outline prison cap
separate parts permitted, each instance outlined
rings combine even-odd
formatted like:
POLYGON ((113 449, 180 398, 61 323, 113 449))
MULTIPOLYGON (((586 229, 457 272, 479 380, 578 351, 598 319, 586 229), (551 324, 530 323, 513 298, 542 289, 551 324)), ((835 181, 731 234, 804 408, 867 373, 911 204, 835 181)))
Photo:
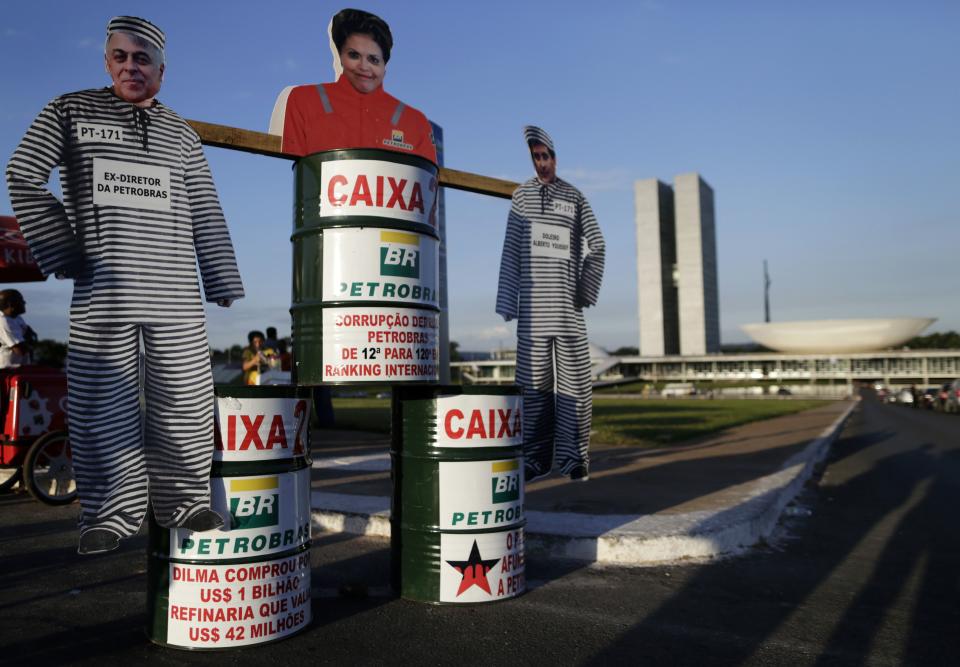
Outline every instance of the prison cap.
POLYGON ((107 35, 108 37, 115 32, 121 32, 137 36, 147 41, 161 51, 164 51, 165 40, 165 36, 162 30, 150 22, 143 18, 132 16, 115 16, 109 22, 107 28, 107 35))
POLYGON ((533 144, 541 144, 547 147, 552 154, 555 154, 554 144, 548 134, 541 128, 534 126, 525 126, 523 129, 524 137, 528 145, 533 144))

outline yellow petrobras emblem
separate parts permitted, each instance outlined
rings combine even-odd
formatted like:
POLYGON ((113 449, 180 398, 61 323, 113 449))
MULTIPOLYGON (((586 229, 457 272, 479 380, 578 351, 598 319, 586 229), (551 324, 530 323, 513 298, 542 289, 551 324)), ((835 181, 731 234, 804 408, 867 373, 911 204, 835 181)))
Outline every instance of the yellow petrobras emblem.
POLYGON ((468 530, 474 527, 488 527, 504 525, 520 520, 523 515, 522 465, 518 458, 493 461, 439 462, 439 498, 440 506, 441 528, 456 530, 468 530))
POLYGON ((267 477, 230 480, 229 491, 229 503, 231 518, 231 529, 245 529, 279 525, 279 482, 276 476, 267 477))
POLYGON ((392 130, 390 139, 383 139, 383 144, 390 147, 403 149, 404 150, 412 151, 414 147, 413 145, 405 142, 404 130, 394 128, 392 130))
POLYGON ((395 231, 381 230, 380 235, 380 272, 382 276, 392 276, 419 279, 420 275, 420 240, 418 235, 414 234, 395 231))
POLYGON ((492 503, 513 502, 519 500, 520 476, 518 460, 509 461, 499 461, 491 463, 492 483, 492 503))

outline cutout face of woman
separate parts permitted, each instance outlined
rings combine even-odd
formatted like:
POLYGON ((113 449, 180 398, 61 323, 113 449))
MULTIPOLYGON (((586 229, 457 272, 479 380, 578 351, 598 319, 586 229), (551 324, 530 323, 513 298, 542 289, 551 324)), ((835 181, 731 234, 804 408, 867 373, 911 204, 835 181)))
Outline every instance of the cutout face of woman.
POLYGON ((347 38, 340 52, 340 58, 343 69, 343 74, 357 91, 364 94, 372 92, 381 86, 384 78, 386 65, 380 46, 368 34, 354 33, 347 38))

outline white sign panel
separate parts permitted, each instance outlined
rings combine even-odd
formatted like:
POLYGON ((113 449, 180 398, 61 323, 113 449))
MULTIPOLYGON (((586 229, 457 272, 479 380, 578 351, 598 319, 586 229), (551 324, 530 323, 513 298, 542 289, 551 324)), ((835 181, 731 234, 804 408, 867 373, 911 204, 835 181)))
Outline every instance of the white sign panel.
POLYGON ((211 477, 211 506, 228 521, 222 529, 203 532, 196 532, 181 528, 170 529, 169 557, 183 560, 218 560, 263 556, 290 550, 305 544, 310 538, 311 520, 310 495, 310 468, 304 468, 295 472, 247 477, 211 477))
POLYGON ((196 648, 221 648, 261 643, 277 639, 303 628, 311 620, 310 589, 310 550, 294 556, 264 562, 226 565, 169 563, 169 593, 167 627, 167 643, 178 646, 196 648))
POLYGON ((414 302, 436 306, 439 302, 439 241, 428 235, 405 231, 373 228, 333 228, 323 232, 323 301, 383 301, 414 302))
POLYGON ((215 408, 215 441, 214 460, 227 462, 256 461, 291 458, 309 454, 309 400, 301 398, 260 397, 217 397, 215 408))
POLYGON ((562 226, 533 222, 531 226, 531 256, 537 256, 564 259, 570 259, 570 229, 562 226))
POLYGON ((522 444, 522 420, 521 411, 522 399, 520 395, 491 395, 479 396, 462 394, 453 396, 441 396, 436 399, 436 446, 461 448, 470 447, 479 447, 518 446, 522 444))
POLYGON ((512 459, 461 462, 457 461, 439 461, 439 525, 442 530, 473 530, 510 525, 522 519, 524 507, 524 486, 522 482, 523 467, 521 457, 512 459))
POLYGON ((95 157, 93 161, 93 201, 96 206, 116 206, 161 211, 170 211, 170 180, 169 169, 165 167, 124 162, 95 157))
POLYGON ((438 377, 438 341, 439 313, 429 310, 377 307, 352 307, 348 308, 328 308, 323 311, 322 339, 323 343, 323 382, 352 381, 436 381, 438 377))
POLYGON ((323 162, 320 181, 320 217, 377 216, 437 226, 438 183, 436 178, 431 172, 412 165, 374 160, 341 160, 323 162))
POLYGON ((77 138, 79 143, 106 143, 121 144, 124 142, 123 127, 119 125, 111 125, 80 122, 76 124, 78 137, 77 138))
POLYGON ((463 534, 442 533, 440 549, 440 602, 466 603, 487 602, 516 596, 525 591, 525 557, 523 528, 493 533, 463 534))

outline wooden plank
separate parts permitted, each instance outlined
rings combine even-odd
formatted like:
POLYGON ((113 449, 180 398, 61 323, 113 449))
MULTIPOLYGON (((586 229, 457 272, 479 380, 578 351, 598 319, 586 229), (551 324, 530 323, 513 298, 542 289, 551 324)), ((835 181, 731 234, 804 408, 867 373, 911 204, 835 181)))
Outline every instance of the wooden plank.
POLYGON ((276 157, 291 159, 296 159, 295 155, 283 153, 281 149, 281 140, 280 136, 194 120, 188 120, 188 122, 199 135, 203 144, 207 145, 276 157))
MULTIPOLYGON (((197 131, 203 144, 217 147, 286 159, 295 160, 298 156, 281 151, 281 138, 276 135, 193 120, 186 121, 197 131)), ((509 199, 518 185, 514 182, 447 168, 441 168, 439 174, 439 185, 470 192, 509 199)))
POLYGON ((440 168, 439 183, 444 186, 475 193, 510 199, 519 184, 514 182, 462 171, 445 168, 440 168))

